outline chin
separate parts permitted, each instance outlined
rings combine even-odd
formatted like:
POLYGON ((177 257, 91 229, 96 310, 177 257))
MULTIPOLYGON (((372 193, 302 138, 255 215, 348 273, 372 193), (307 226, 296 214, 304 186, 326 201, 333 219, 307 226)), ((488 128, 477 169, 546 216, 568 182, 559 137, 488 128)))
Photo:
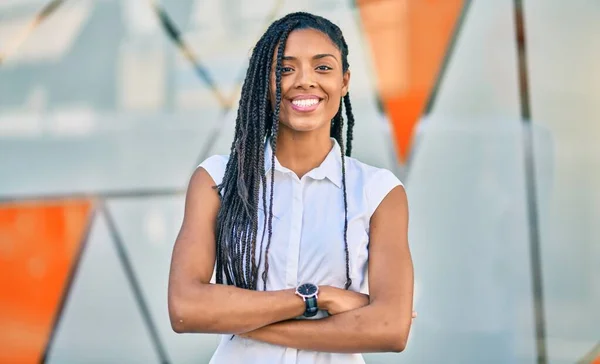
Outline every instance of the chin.
POLYGON ((310 132, 319 129, 319 128, 315 126, 301 125, 293 125, 289 128, 297 132, 310 132))
POLYGON ((293 120, 290 122, 285 122, 281 123, 283 124, 288 128, 298 132, 308 132, 317 130, 322 128, 325 125, 323 123, 305 122, 304 122, 300 120, 293 120))

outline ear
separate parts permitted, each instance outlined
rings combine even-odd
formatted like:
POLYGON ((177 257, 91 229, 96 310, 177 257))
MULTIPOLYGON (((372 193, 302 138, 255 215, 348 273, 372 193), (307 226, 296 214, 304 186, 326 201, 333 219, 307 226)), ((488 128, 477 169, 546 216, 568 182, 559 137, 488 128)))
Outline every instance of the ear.
POLYGON ((350 78, 351 74, 350 70, 348 70, 344 73, 343 78, 342 93, 342 97, 346 96, 348 94, 350 78))

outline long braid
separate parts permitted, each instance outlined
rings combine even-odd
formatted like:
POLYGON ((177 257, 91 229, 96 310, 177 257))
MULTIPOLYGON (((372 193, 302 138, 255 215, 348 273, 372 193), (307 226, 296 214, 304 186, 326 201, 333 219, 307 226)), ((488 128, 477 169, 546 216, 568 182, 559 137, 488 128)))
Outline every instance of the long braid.
MULTIPOLYGON (((253 229, 255 232, 255 238, 252 243, 251 252, 251 261, 252 265, 251 270, 251 289, 256 290, 257 284, 258 267, 260 267, 262 255, 259 253, 259 260, 257 265, 256 258, 256 250, 258 230, 258 212, 254 217, 254 224, 253 229)), ((259 169, 259 171, 264 170, 264 146, 262 139, 265 134, 266 124, 261 122, 258 131, 261 138, 258 139, 259 144, 252 147, 258 149, 258 159, 257 163, 259 164, 253 167, 259 169), (258 166, 263 166, 262 169, 258 166)), ((261 47, 262 51, 259 57, 258 61, 262 68, 261 68, 265 74, 270 74, 271 63, 269 58, 273 51, 272 52, 272 47, 261 47)), ((261 186, 266 186, 266 178, 265 173, 259 172, 260 183, 256 184, 254 192, 256 196, 260 195, 261 186)), ((265 120, 267 106, 265 103, 261 103, 258 111, 257 120, 265 120)), ((262 100, 268 97, 268 88, 264 88, 259 96, 262 100)), ((260 249, 258 252, 262 252, 262 243, 264 239, 266 220, 265 220, 263 225, 260 249)), ((266 203, 265 194, 263 191, 263 211, 266 211, 266 203)))
POLYGON ((347 190, 346 184, 345 161, 344 149, 343 132, 343 119, 341 111, 341 99, 340 102, 340 109, 334 118, 331 132, 331 136, 336 139, 340 147, 342 174, 342 183, 344 207, 344 226, 343 230, 346 270, 346 276, 345 289, 348 289, 352 283, 350 276, 350 270, 349 251, 347 238, 348 220, 348 213, 347 190))
MULTIPOLYGON (((244 233, 240 238, 240 242, 250 241, 250 244, 246 243, 241 243, 241 257, 246 259, 239 259, 239 269, 244 275, 247 288, 252 289, 252 278, 254 266, 254 255, 250 253, 254 250, 256 240, 257 220, 255 211, 248 211, 257 207, 253 206, 246 209, 250 218, 250 226, 244 229, 244 233)), ((261 132, 255 128, 249 128, 247 137, 249 142, 248 148, 255 149, 256 140, 261 132)), ((248 187, 252 188, 253 198, 256 194, 256 189, 260 184, 256 181, 258 172, 254 171, 249 177, 248 187)), ((251 153, 248 160, 249 168, 254 169, 257 164, 259 157, 256 153, 251 153)), ((248 104, 246 112, 252 120, 258 117, 256 108, 248 104)), ((258 73, 259 67, 255 67, 252 73, 253 79, 258 73)), ((250 99, 253 96, 252 92, 257 90, 250 90, 250 99)), ((240 167, 244 169, 245 166, 240 167)))
POLYGON ((268 255, 272 239, 273 198, 274 192, 274 184, 275 158, 277 142, 277 138, 279 123, 279 118, 281 102, 281 79, 283 56, 286 42, 289 34, 296 24, 296 22, 287 26, 283 32, 278 43, 275 77, 276 93, 272 122, 271 155, 271 178, 268 225, 268 236, 265 254, 265 266, 262 278, 263 280, 263 290, 266 290, 267 279, 269 267, 269 257, 268 255))
MULTIPOLYGON (((262 201, 263 211, 265 215, 263 222, 261 241, 259 249, 259 260, 254 274, 253 289, 257 290, 258 278, 258 269, 261 265, 264 239, 268 228, 267 227, 268 220, 266 217, 267 209, 266 188, 267 184, 266 173, 264 173, 265 155, 265 143, 259 146, 259 162, 262 167, 261 179, 262 193, 262 201)), ((269 135, 272 131, 273 118, 270 112, 270 106, 265 103, 259 110, 259 120, 264 120, 268 122, 268 124, 261 123, 261 131, 262 135, 269 135)), ((275 41, 271 41, 268 50, 264 55, 265 59, 263 60, 266 70, 265 74, 270 75, 272 68, 271 57, 277 44, 275 41)), ((269 91, 270 90, 266 89, 263 92, 262 99, 268 99, 269 91)), ((255 254, 254 250, 252 253, 255 254)))
POLYGON ((341 145, 342 177, 343 190, 344 206, 344 244, 346 259, 346 278, 345 289, 349 289, 352 283, 352 280, 350 276, 350 270, 349 251, 347 235, 348 225, 348 209, 347 192, 347 188, 345 168, 345 158, 343 150, 344 150, 343 145, 341 145))
MULTIPOLYGON (((351 156, 352 149, 353 131, 355 121, 350 100, 349 91, 343 98, 347 119, 348 117, 347 134, 347 144, 345 154, 342 134, 343 126, 343 118, 341 115, 341 102, 340 100, 339 119, 339 136, 338 141, 340 142, 341 156, 343 193, 344 203, 344 245, 346 257, 346 278, 345 289, 349 289, 352 284, 352 280, 350 276, 350 269, 349 252, 347 236, 348 224, 348 212, 347 189, 347 185, 345 165, 345 156, 351 156)), ((349 66, 347 62, 348 47, 346 42, 338 27, 338 30, 342 45, 341 49, 343 62, 344 72, 349 66)))
MULTIPOLYGON (((345 156, 351 156, 352 148, 353 131, 354 123, 354 117, 350 101, 349 92, 343 97, 346 114, 348 119, 347 132, 347 139, 346 152, 344 153, 343 143, 341 145, 342 175, 345 215, 344 234, 344 238, 346 257, 346 273, 347 281, 346 279, 345 289, 349 289, 352 283, 352 279, 350 277, 350 267, 347 236, 348 218, 347 189, 345 166, 345 156)), ((343 118, 339 117, 342 121, 343 124, 343 118)), ((342 138, 340 134, 340 141, 342 138)))
MULTIPOLYGON (((259 196, 261 184, 265 185, 264 163, 264 146, 262 142, 265 132, 265 123, 258 122, 257 134, 253 139, 253 144, 249 147, 258 152, 252 166, 254 170, 254 175, 260 179, 254 185, 254 196, 259 196)), ((260 259, 258 265, 256 262, 256 247, 258 231, 258 213, 253 214, 252 229, 252 238, 250 246, 246 245, 250 252, 245 251, 246 261, 246 274, 249 288, 256 290, 258 266, 260 266, 260 259)), ((269 58, 273 51, 272 47, 266 47, 262 46, 257 51, 257 65, 256 69, 257 73, 254 77, 257 77, 260 72, 264 74, 270 74, 270 65, 269 58)), ((253 120, 264 120, 265 112, 268 105, 261 103, 257 111, 254 107, 251 110, 253 120)), ((263 88, 258 95, 259 99, 264 99, 268 94, 268 88, 263 88)), ((263 238, 264 236, 264 227, 263 229, 263 238)))
POLYGON ((349 93, 348 93, 343 97, 346 114, 348 121, 347 130, 346 143, 347 141, 346 147, 346 151, 345 156, 351 156, 352 148, 353 133, 353 129, 355 121, 354 116, 352 110, 349 93))
POLYGON ((222 183, 218 188, 221 195, 222 206, 227 206, 220 209, 217 219, 217 283, 222 283, 221 271, 225 274, 227 284, 234 284, 240 287, 249 288, 248 276, 244 276, 239 255, 247 250, 248 240, 252 241, 256 238, 255 229, 248 235, 247 227, 253 225, 252 221, 256 220, 256 206, 253 202, 257 197, 255 192, 256 188, 252 188, 257 179, 253 177, 261 173, 252 167, 250 174, 246 166, 256 165, 257 158, 254 154, 261 148, 252 148, 251 146, 256 144, 256 138, 262 137, 257 133, 251 133, 255 126, 251 119, 253 113, 249 113, 250 108, 256 103, 257 95, 261 89, 267 89, 269 83, 255 85, 261 63, 256 61, 258 51, 251 58, 247 77, 242 88, 242 93, 236 121, 235 140, 232 144, 230 156, 222 183), (249 191, 253 191, 253 196, 249 196, 249 191))

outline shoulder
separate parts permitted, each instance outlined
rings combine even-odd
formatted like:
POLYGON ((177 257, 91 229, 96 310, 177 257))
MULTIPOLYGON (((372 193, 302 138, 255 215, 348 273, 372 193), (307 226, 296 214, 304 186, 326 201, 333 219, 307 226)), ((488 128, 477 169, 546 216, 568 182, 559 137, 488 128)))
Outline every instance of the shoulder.
POLYGON ((405 187, 394 173, 387 169, 370 165, 350 157, 345 157, 346 170, 349 177, 361 185, 363 193, 367 203, 370 216, 374 213, 377 208, 389 193, 395 188, 399 186, 405 187))
POLYGON ((396 186, 397 185, 403 185, 401 181, 396 176, 394 173, 387 169, 378 167, 362 162, 357 159, 350 157, 345 157, 345 162, 347 174, 353 179, 358 179, 361 184, 365 187, 365 189, 382 187, 389 184, 396 186))
POLYGON ((217 185, 221 184, 229 158, 229 155, 213 155, 204 160, 196 169, 202 168, 211 176, 215 183, 217 185))
POLYGON ((185 216, 197 214, 198 209, 205 210, 208 206, 213 212, 219 205, 218 191, 215 186, 221 185, 229 157, 225 155, 214 155, 209 157, 199 164, 191 176, 186 193, 186 201, 185 216))

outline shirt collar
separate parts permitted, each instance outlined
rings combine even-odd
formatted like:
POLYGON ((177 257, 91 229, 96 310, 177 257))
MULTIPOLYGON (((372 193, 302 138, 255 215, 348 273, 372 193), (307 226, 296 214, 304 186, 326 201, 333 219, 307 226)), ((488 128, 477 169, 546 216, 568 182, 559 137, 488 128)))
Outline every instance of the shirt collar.
MULTIPOLYGON (((343 187, 342 186, 341 149, 338 143, 334 138, 330 138, 332 142, 333 146, 323 162, 317 167, 307 173, 308 176, 316 180, 321 180, 326 178, 339 188, 343 187)), ((265 167, 265 173, 269 172, 271 167, 271 162, 272 152, 270 144, 270 139, 267 139, 265 145, 265 161, 264 159, 265 167)), ((286 167, 281 166, 276 156, 275 158, 275 170, 284 173, 294 173, 286 167)))

